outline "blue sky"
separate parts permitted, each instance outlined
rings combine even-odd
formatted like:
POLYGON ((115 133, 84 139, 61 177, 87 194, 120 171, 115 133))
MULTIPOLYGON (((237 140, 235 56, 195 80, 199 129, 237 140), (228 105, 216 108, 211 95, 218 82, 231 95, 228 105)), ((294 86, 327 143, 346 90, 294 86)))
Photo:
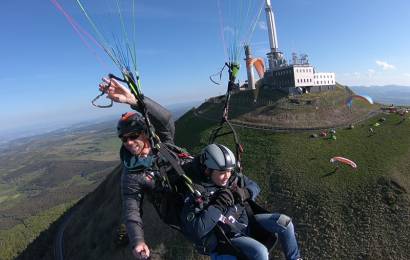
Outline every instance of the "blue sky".
MULTIPOLYGON (((1 4, 3 12, 0 20, 2 35, 0 45, 1 68, 0 77, 3 99, 0 105, 1 130, 28 125, 81 120, 126 111, 127 107, 122 104, 108 110, 93 108, 89 101, 98 94, 97 87, 100 78, 110 72, 118 73, 109 62, 101 63, 90 49, 86 47, 64 17, 49 1, 3 0, 1 4)), ((410 33, 410 0, 351 0, 339 1, 317 0, 272 0, 278 33, 279 47, 288 59, 292 52, 307 53, 310 61, 318 71, 335 72, 338 83, 350 85, 385 85, 389 84, 410 85, 410 33)), ((193 1, 189 0, 139 0, 138 5, 138 15, 137 24, 138 38, 136 42, 138 63, 144 93, 164 104, 170 104, 194 100, 203 100, 207 97, 225 92, 225 87, 214 86, 207 77, 218 71, 225 61, 216 0, 193 1)), ((269 48, 264 13, 252 37, 251 46, 255 56, 264 57, 269 48)), ((80 16, 78 10, 67 8, 75 19, 80 16)), ((74 0, 59 0, 63 4, 68 4, 74 0)), ((240 79, 245 80, 243 70, 240 79)))

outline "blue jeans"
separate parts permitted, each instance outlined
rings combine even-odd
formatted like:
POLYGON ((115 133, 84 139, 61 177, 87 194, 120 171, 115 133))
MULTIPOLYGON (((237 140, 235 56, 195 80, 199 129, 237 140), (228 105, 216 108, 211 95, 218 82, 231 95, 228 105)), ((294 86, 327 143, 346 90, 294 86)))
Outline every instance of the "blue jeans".
MULTIPOLYGON (((256 221, 264 228, 268 231, 272 233, 277 233, 285 255, 287 260, 295 260, 300 258, 300 254, 295 235, 293 223, 292 223, 290 218, 285 215, 281 214, 274 213, 272 214, 259 214, 255 215, 256 221)), ((260 260, 269 260, 269 253, 267 248, 263 244, 256 240, 250 237, 244 236, 239 236, 231 239, 231 243, 243 252, 249 259, 260 260)), ((212 258, 213 260, 220 259, 221 256, 213 255, 212 258)))

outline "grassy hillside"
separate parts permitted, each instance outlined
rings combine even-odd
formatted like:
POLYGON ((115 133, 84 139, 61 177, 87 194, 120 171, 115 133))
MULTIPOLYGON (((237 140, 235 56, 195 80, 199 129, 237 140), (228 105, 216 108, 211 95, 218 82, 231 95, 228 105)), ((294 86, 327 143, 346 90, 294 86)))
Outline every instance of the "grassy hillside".
MULTIPOLYGON (((355 125, 354 129, 337 128, 336 140, 321 138, 309 138, 313 132, 279 133, 238 127, 237 130, 245 149, 243 159, 244 173, 259 183, 262 188, 262 193, 259 202, 270 210, 287 214, 293 218, 304 259, 407 259, 410 254, 410 196, 410 119, 403 121, 398 115, 380 114, 355 125), (358 166, 357 171, 343 165, 336 172, 334 166, 328 160, 334 156, 343 156, 354 160, 358 166), (387 119, 378 127, 372 126, 383 116, 387 119), (369 136, 369 127, 374 127, 375 133, 369 136)), ((70 259, 132 259, 128 248, 116 248, 113 239, 113 233, 120 221, 119 169, 117 169, 79 206, 66 230, 65 243, 66 256, 70 259)), ((144 221, 147 241, 153 249, 153 259, 197 259, 190 245, 180 235, 161 223, 150 205, 146 205, 144 211, 144 221)), ((176 143, 187 148, 193 153, 197 153, 207 144, 210 131, 215 127, 215 121, 204 119, 196 110, 191 110, 177 121, 176 143)), ((215 118, 220 114, 219 106, 206 103, 200 109, 207 105, 207 116, 215 118)), ((232 146, 232 141, 228 135, 218 141, 232 146)), ((284 259, 278 247, 275 251, 275 259, 284 259)))
POLYGON ((16 140, 0 150, 0 259, 11 259, 25 249, 27 245, 52 223, 59 218, 67 207, 97 187, 102 181, 114 168, 118 163, 118 148, 120 144, 114 134, 114 129, 111 122, 107 124, 102 124, 91 126, 61 130, 38 136, 16 140))
MULTIPOLYGON (((66 202, 68 203, 63 203, 55 207, 50 208, 43 211, 37 215, 29 217, 23 220, 18 224, 7 230, 0 230, 0 243, 1 247, 0 254, 0 259, 13 259, 22 253, 29 243, 39 236, 39 234, 50 227, 50 224, 60 217, 65 211, 73 206, 74 202, 66 202)), ((47 252, 41 252, 45 254, 47 252)))
MULTIPOLYGON (((336 126, 342 126, 362 120, 379 110, 380 104, 371 105, 364 102, 354 100, 352 109, 346 106, 346 100, 351 96, 352 92, 349 88, 337 84, 336 90, 326 92, 305 94, 301 96, 289 96, 277 90, 265 89, 260 90, 257 102, 254 102, 253 91, 242 91, 232 96, 230 104, 230 118, 233 123, 242 124, 251 124, 255 126, 283 129, 287 129, 326 128, 336 126)), ((220 114, 223 107, 223 102, 216 103, 222 99, 210 99, 210 100, 199 107, 196 112, 200 117, 215 120, 219 120, 220 114)))
MULTIPOLYGON (((406 259, 410 252, 408 248, 410 232, 410 200, 409 196, 410 186, 410 119, 401 123, 401 118, 396 115, 383 115, 387 120, 375 129, 376 133, 370 137, 368 130, 381 116, 377 116, 358 125, 353 129, 337 129, 337 140, 309 138, 310 133, 277 133, 238 128, 245 150, 243 161, 244 173, 259 182, 263 191, 260 202, 271 210, 285 213, 293 217, 305 259, 406 259), (353 170, 348 167, 342 167, 334 173, 334 166, 328 162, 332 156, 342 156, 353 159, 358 165, 358 170, 353 170)), ((178 122, 178 143, 198 152, 206 142, 211 128, 204 120, 199 123, 192 110, 178 122)), ((219 140, 224 143, 232 142, 227 137, 219 140)))

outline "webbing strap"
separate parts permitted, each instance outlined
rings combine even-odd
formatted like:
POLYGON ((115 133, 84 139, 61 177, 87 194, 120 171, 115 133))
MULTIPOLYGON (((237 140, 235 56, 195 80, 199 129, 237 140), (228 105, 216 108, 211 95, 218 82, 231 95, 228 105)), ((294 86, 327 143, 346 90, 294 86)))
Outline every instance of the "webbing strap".
POLYGON ((184 183, 191 193, 195 194, 194 190, 192 186, 192 180, 188 177, 186 175, 180 164, 178 163, 177 159, 173 156, 172 155, 165 145, 159 145, 158 151, 160 155, 162 155, 171 165, 175 170, 178 175, 184 179, 184 183))

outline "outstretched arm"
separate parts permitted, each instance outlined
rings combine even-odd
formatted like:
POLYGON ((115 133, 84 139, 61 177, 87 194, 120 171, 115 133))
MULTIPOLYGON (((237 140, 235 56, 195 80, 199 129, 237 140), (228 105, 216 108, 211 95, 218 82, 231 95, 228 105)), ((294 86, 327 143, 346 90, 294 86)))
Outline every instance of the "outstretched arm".
MULTIPOLYGON (((153 100, 147 97, 144 97, 144 103, 145 103, 148 115, 155 129, 156 134, 160 137, 161 142, 168 143, 174 143, 175 126, 174 122, 171 112, 153 100)), ((140 112, 138 106, 134 105, 131 105, 131 108, 140 112)))
MULTIPOLYGON (((144 97, 144 102, 146 106, 147 112, 153 125, 155 129, 157 134, 162 142, 173 143, 174 138, 175 130, 174 120, 172 118, 172 114, 166 109, 148 97, 144 97)), ((108 95, 106 96, 114 102, 127 104, 131 106, 131 108, 141 113, 140 109, 138 105, 138 101, 128 88, 124 87, 121 83, 114 79, 104 78, 102 80, 103 82, 99 84, 99 89, 108 95)))

